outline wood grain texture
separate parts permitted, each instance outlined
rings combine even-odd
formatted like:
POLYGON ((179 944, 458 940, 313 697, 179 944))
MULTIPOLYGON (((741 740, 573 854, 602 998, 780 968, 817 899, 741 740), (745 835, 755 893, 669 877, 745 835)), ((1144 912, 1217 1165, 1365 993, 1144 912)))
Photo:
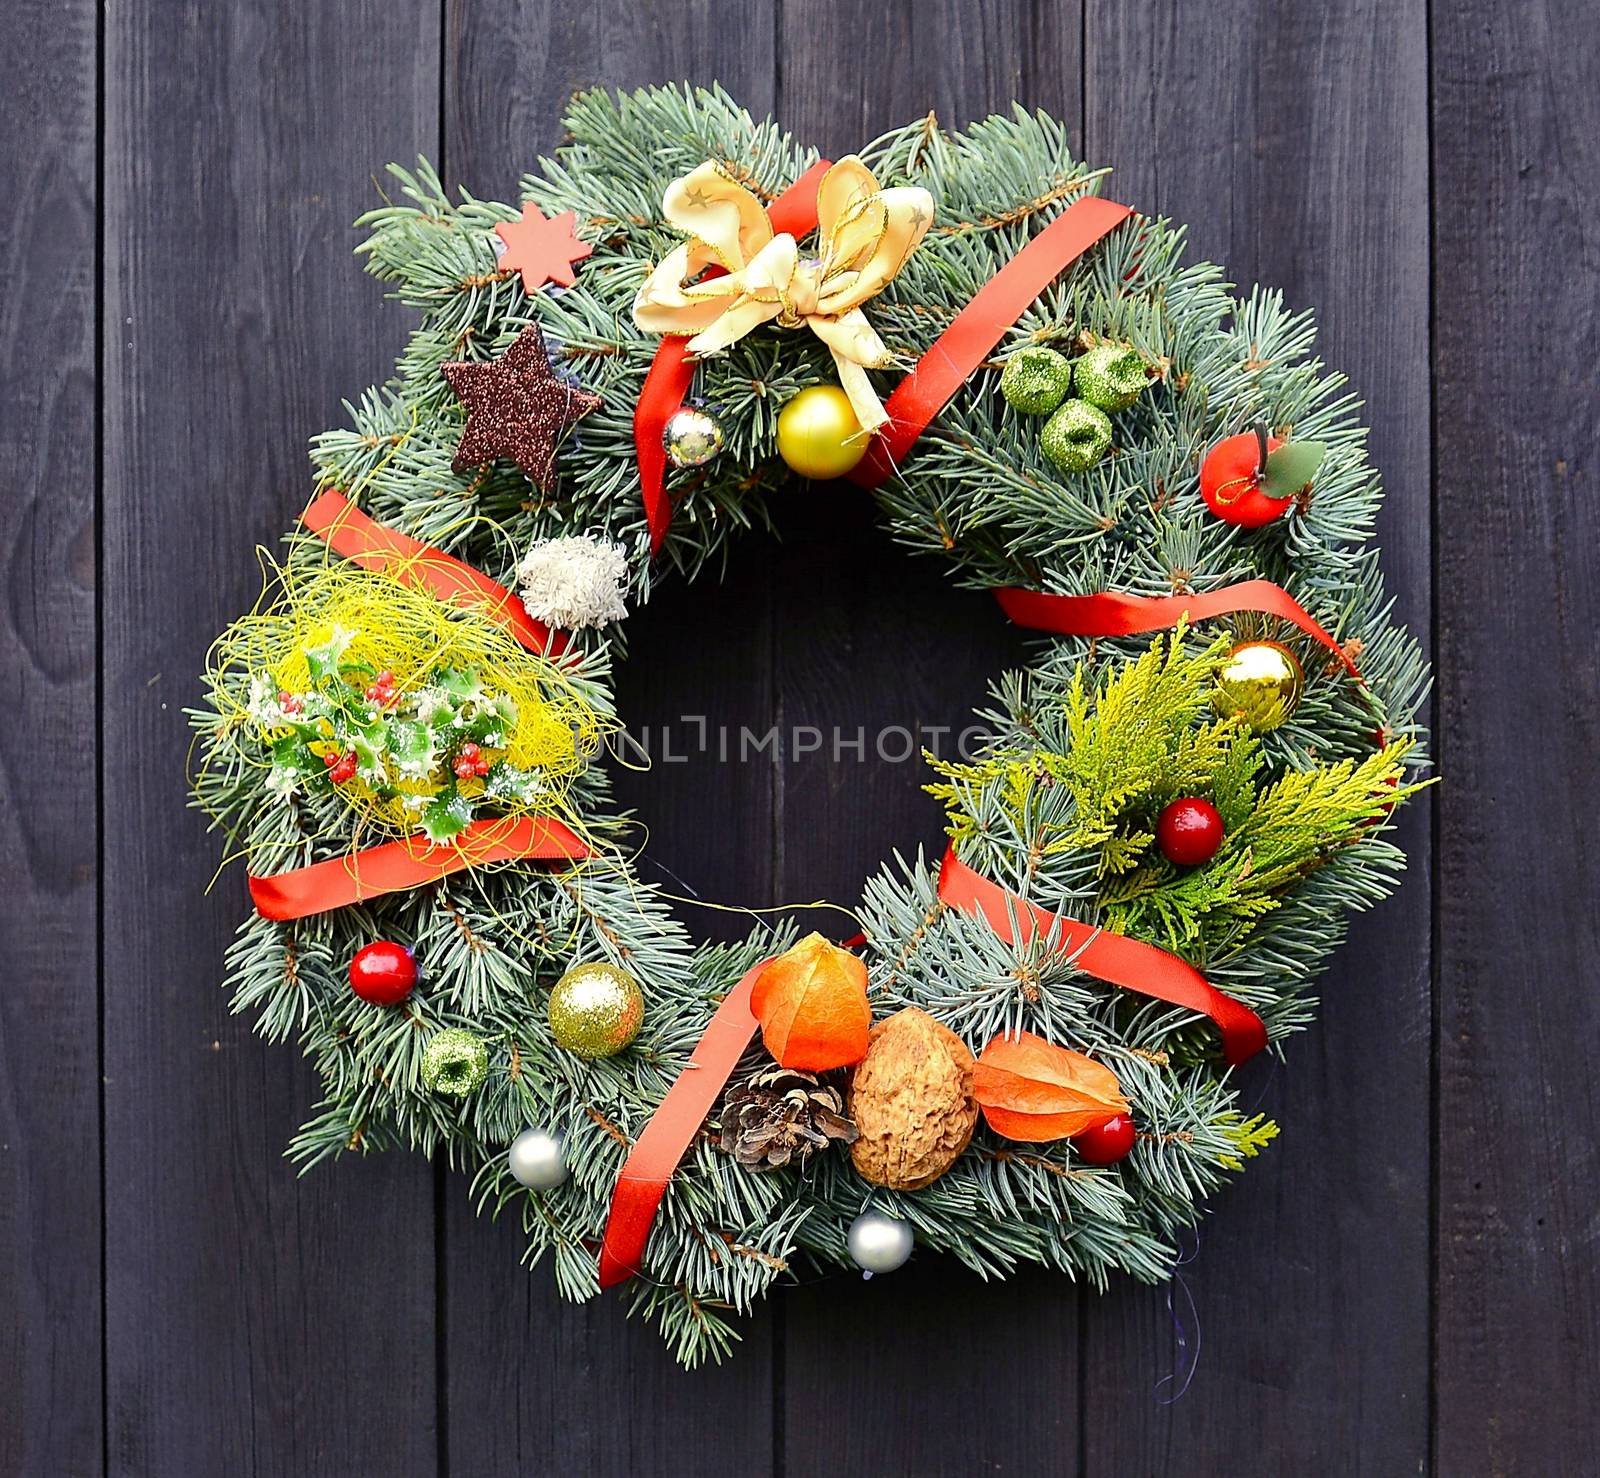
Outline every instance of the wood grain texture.
MULTIPOLYGON (((1167 1471, 1195 1452, 1222 1454, 1246 1436, 1250 1472, 1416 1472, 1426 1464, 1428 1402, 1430 897, 1426 798, 1403 818, 1411 871, 1397 897, 1359 920, 1321 985, 1321 1019, 1286 1046, 1286 1064, 1245 1069, 1245 1102, 1282 1122, 1282 1138, 1237 1186, 1216 1198, 1170 1307, 1168 1291, 1120 1284, 1089 1305, 1088 1471, 1109 1474, 1167 1471), (1173 1400, 1198 1361, 1188 1394, 1173 1400)), ((1113 164, 1112 196, 1189 224, 1192 255, 1222 262, 1231 281, 1281 287, 1289 304, 1317 312, 1320 351, 1366 399, 1372 455, 1388 490, 1380 527, 1386 578, 1404 620, 1426 635, 1430 620, 1426 20, 1423 4, 1338 0, 1309 9, 1252 3, 1212 8, 1092 7, 1086 32, 1087 148, 1093 162, 1113 164)))
POLYGON ((106 16, 104 689, 107 1380, 109 1464, 114 1473, 421 1473, 436 1466, 433 1185, 427 1165, 399 1154, 297 1177, 280 1152, 315 1100, 314 1074, 292 1049, 262 1047, 219 989, 223 950, 245 904, 238 866, 202 901, 218 845, 185 804, 186 704, 211 637, 258 596, 254 543, 275 540, 309 494, 306 438, 342 418, 341 397, 385 374, 402 329, 350 257, 349 219, 372 199, 372 164, 436 144, 438 11, 421 0, 304 8, 222 0, 204 7, 111 5, 106 16))
POLYGON ((73 1474, 97 1471, 101 1460, 98 900, 98 820, 95 789, 96 661, 96 15, 89 3, 25 3, 0 9, 0 53, 27 61, 0 90, 0 197, 15 205, 0 217, 0 485, 7 499, 7 550, 0 579, 0 686, 9 696, 8 722, 0 729, 0 956, 7 966, 0 994, 0 1371, 0 1471, 73 1474))
POLYGON ((1595 760, 1600 731, 1597 459, 1595 274, 1600 235, 1590 203, 1600 188, 1600 46, 1592 7, 1567 0, 1516 9, 1456 0, 1434 8, 1433 49, 1441 755, 1447 782, 1440 795, 1441 931, 1439 944, 1436 1448, 1438 1472, 1578 1474, 1593 1471, 1600 1438, 1600 1110, 1593 1061, 1600 1006, 1592 981, 1600 934, 1600 878, 1591 823, 1600 799, 1595 760))
MULTIPOLYGON (((908 557, 875 528, 871 502, 854 488, 797 490, 783 517, 784 540, 775 577, 778 684, 784 727, 867 735, 865 762, 833 763, 831 746, 784 768, 779 885, 782 896, 857 901, 864 878, 893 851, 942 847, 942 813, 919 788, 928 775, 917 756, 923 743, 949 745, 930 726, 961 728, 1000 670, 1021 660, 1022 643, 983 594, 952 590, 936 562, 908 557), (904 751, 897 729, 915 736, 910 759, 895 764, 879 757, 904 751)), ((969 1473, 997 1466, 1024 1472, 1057 1471, 1077 1450, 1077 1289, 1065 1280, 1026 1276, 997 1286, 935 1261, 869 1285, 843 1274, 785 1297, 783 1448, 787 1472, 969 1473)), ((1022 4, 868 7, 811 1, 782 7, 780 116, 832 158, 931 109, 950 128, 1009 106, 1019 96, 1076 119, 1079 88, 1077 7, 1022 4)))
MULTIPOLYGON (((348 0, 312 7, 18 1, 1 12, 4 217, 0 217, 0 477, 12 534, 0 586, 0 673, 15 712, 0 734, 0 959, 0 1473, 1015 1472, 1586 1473, 1600 1444, 1594 1072, 1597 879, 1585 822, 1597 803, 1595 372, 1596 28, 1579 1, 1333 0, 1319 7, 942 0, 862 7, 835 0, 699 0, 559 7, 542 0, 348 0), (576 86, 714 79, 835 156, 931 107, 948 126, 1016 99, 1070 120, 1119 199, 1187 221, 1194 249, 1318 312, 1323 354, 1362 390, 1389 496, 1380 528, 1390 589, 1440 653, 1437 918, 1431 911, 1430 811, 1413 805, 1402 829, 1413 870, 1400 896, 1357 925, 1325 983, 1322 1021, 1248 1088, 1286 1126, 1280 1145, 1214 1206, 1174 1300, 1189 1345, 1176 1350, 1167 1291, 1118 1284, 1103 1298, 1042 1274, 987 1287, 932 1259, 871 1285, 840 1275, 776 1298, 726 1369, 687 1377, 613 1299, 566 1306, 544 1270, 520 1271, 521 1232, 475 1219, 463 1183, 398 1154, 296 1177, 278 1154, 316 1096, 309 1067, 228 1015, 220 961, 244 902, 236 869, 202 902, 217 847, 184 805, 185 705, 209 639, 257 594, 252 544, 277 537, 307 490, 305 438, 341 419, 340 398, 383 376, 409 325, 347 255, 377 168, 425 150, 476 192, 508 199, 576 86), (103 783, 37 784, 41 753, 103 783)), ((874 758, 877 731, 957 723, 1018 646, 989 605, 886 543, 862 494, 832 487, 784 495, 779 545, 748 540, 726 585, 665 589, 634 621, 618 702, 657 764, 619 785, 651 832, 646 872, 674 889, 749 907, 827 896, 847 905, 885 852, 939 839, 916 765, 874 758), (817 751, 736 767, 694 750, 695 719, 823 737, 817 751)), ((698 936, 743 933, 747 918, 686 908, 698 936)))
MULTIPOLYGON (((626 1318, 617 1293, 577 1308, 558 1297, 547 1266, 518 1271, 524 1239, 514 1224, 490 1227, 473 1216, 462 1180, 453 1177, 447 1191, 445 1237, 450 1465, 455 1473, 506 1471, 517 1465, 590 1473, 767 1472, 773 1464, 773 1317, 769 1307, 740 1323, 743 1340, 730 1364, 688 1376, 676 1368, 656 1331, 626 1318)), ((773 720, 771 548, 755 537, 743 543, 726 584, 709 576, 692 592, 670 579, 629 622, 630 655, 618 670, 618 712, 652 756, 648 775, 615 769, 620 799, 636 809, 648 840, 641 874, 671 892, 754 908, 772 902, 776 773, 770 759, 724 765, 717 754, 717 726, 764 732, 773 720), (701 749, 702 719, 712 748, 701 749)), ((723 0, 637 7, 533 5, 502 0, 449 0, 445 151, 451 177, 478 193, 514 200, 519 176, 560 141, 559 116, 571 92, 591 83, 627 87, 682 79, 705 85, 717 80, 758 116, 774 106, 773 7, 723 0)), ((743 937, 755 921, 749 916, 681 906, 678 912, 696 937, 743 937)))

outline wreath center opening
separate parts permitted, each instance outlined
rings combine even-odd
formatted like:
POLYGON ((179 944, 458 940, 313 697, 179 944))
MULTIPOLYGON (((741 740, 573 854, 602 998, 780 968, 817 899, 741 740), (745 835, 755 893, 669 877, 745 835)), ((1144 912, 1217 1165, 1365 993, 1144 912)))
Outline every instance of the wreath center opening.
MULTIPOLYGON (((645 835, 644 873, 669 891, 736 910, 820 900, 855 908, 864 879, 895 850, 940 849, 943 814, 920 787, 931 778, 922 751, 950 758, 981 743, 979 717, 993 679, 1023 658, 1023 637, 980 592, 951 589, 937 563, 904 552, 877 524, 873 500, 853 485, 796 485, 781 496, 777 539, 746 539, 723 580, 665 583, 630 620, 629 654, 617 667, 617 703, 633 763, 648 768, 612 767, 620 800, 635 812, 645 835)), ((729 940, 749 932, 747 914, 679 905, 695 936, 729 940)))

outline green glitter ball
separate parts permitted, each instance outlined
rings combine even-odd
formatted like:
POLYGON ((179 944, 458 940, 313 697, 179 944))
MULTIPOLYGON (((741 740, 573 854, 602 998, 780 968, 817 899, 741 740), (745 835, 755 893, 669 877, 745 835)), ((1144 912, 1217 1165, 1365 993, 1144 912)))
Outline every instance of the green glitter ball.
POLYGON ((1147 377, 1143 358, 1133 349, 1112 345, 1102 345, 1087 352, 1076 361, 1074 372, 1078 397, 1107 413, 1117 412, 1133 404, 1145 388, 1147 377))
POLYGON ((1011 354, 1006 360, 1001 374, 1000 389, 1005 401, 1023 415, 1045 415, 1056 409, 1067 396, 1072 380, 1072 362, 1059 352, 1045 347, 1036 346, 1022 349, 1011 354))
POLYGON ((551 991, 548 1012, 553 1037, 559 1046, 585 1059, 610 1057, 632 1043, 642 1024, 645 1000, 636 979, 619 967, 602 961, 574 966, 562 975, 551 991))
POLYGON ((1110 447, 1112 440, 1112 424, 1103 411, 1081 399, 1072 399, 1063 403, 1046 424, 1042 436, 1043 450, 1052 463, 1063 473, 1082 473, 1098 463, 1110 447))
POLYGON ((479 1088, 486 1078, 488 1066, 488 1050, 482 1039, 466 1029, 447 1028, 434 1033, 424 1051, 421 1068, 422 1079, 428 1089, 452 1097, 465 1098, 479 1088))

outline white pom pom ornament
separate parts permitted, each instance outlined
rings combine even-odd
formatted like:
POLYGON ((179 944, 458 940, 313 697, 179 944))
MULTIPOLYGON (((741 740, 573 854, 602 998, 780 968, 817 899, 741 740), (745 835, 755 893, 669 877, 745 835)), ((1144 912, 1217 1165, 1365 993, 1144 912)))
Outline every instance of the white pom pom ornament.
POLYGON ((535 620, 566 631, 602 625, 625 618, 627 612, 624 597, 629 576, 625 555, 617 545, 589 537, 564 537, 534 543, 518 566, 517 576, 526 610, 535 620))

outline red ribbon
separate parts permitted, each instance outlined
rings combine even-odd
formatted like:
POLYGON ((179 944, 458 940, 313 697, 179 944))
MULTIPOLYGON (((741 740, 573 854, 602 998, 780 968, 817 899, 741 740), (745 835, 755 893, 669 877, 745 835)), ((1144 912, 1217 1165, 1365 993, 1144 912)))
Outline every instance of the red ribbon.
POLYGON ((1270 581, 1259 579, 1237 583, 1207 593, 1166 597, 1147 597, 1111 592, 1075 596, 1050 594, 1011 587, 998 588, 993 592, 1004 613, 1017 625, 1067 635, 1095 637, 1119 637, 1172 628, 1184 620, 1202 620, 1243 611, 1263 612, 1291 622, 1335 656, 1356 681, 1363 681, 1357 666, 1339 643, 1281 587, 1270 581))
POLYGON ((1007 329, 1065 268, 1133 213, 1130 207, 1088 195, 1076 201, 1029 242, 980 289, 901 382, 886 404, 891 424, 871 444, 866 456, 850 477, 859 485, 873 489, 884 483, 933 418, 996 347, 1007 329))
POLYGON ((473 608, 505 628, 520 644, 538 654, 556 657, 566 650, 566 637, 531 617, 519 599, 477 569, 370 518, 336 490, 321 495, 301 515, 301 522, 336 552, 364 568, 393 574, 399 581, 428 592, 443 603, 473 608))
POLYGON ((599 1283, 606 1290, 639 1272, 653 1220, 672 1176, 754 1034, 757 1024, 750 1002, 755 981, 769 960, 762 960, 737 983, 714 1013, 687 1066, 670 1088, 627 1157, 615 1189, 600 1252, 599 1283))
POLYGON ((407 890, 471 867, 516 860, 577 861, 592 855, 588 846, 562 822, 544 815, 512 818, 487 818, 470 823, 452 844, 434 844, 419 836, 398 840, 280 874, 248 877, 248 885, 256 911, 267 919, 286 921, 315 915, 389 893, 407 890))
POLYGON ((1077 967, 1103 981, 1188 1009, 1209 1018, 1220 1030, 1225 1059, 1231 1067, 1244 1062, 1267 1045, 1267 1030, 1259 1016, 1241 1003, 1217 990, 1190 964, 1154 945, 1103 931, 1050 912, 993 883, 962 863, 950 848, 942 861, 937 895, 946 905, 981 916, 999 936, 1014 944, 1026 944, 1038 933, 1050 935, 1061 953, 1075 953, 1077 967))
MULTIPOLYGON (((657 552, 667 536, 672 509, 665 485, 666 454, 662 439, 668 421, 680 408, 691 386, 697 363, 688 350, 689 336, 663 336, 639 394, 634 420, 634 437, 652 556, 657 552)), ((818 226, 817 195, 821 179, 832 163, 821 159, 772 202, 767 213, 774 232, 801 238, 818 226)), ((714 265, 706 270, 705 277, 724 276, 724 269, 714 265)))

